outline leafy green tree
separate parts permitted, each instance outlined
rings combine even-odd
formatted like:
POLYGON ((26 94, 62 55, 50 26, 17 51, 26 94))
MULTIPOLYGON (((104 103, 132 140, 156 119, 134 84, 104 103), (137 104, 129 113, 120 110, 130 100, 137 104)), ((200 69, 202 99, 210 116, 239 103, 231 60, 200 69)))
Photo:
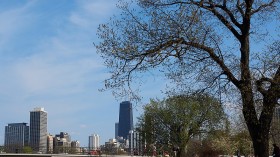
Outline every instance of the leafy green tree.
POLYGON ((196 138, 201 137, 210 132, 219 128, 219 129, 224 127, 223 122, 225 118, 225 115, 222 107, 218 100, 208 95, 202 94, 198 94, 196 95, 184 95, 174 96, 164 100, 151 100, 149 104, 145 106, 144 113, 140 118, 138 125, 138 129, 143 136, 143 138, 149 146, 153 144, 159 147, 161 147, 167 150, 173 149, 169 147, 179 147, 178 156, 186 154, 187 144, 191 138, 196 138))
POLYGON ((23 149, 23 153, 27 153, 28 154, 32 153, 32 148, 29 146, 24 146, 23 149))
POLYGON ((226 132, 221 130, 220 130, 213 134, 212 134, 204 140, 211 144, 211 148, 216 151, 219 152, 221 152, 221 154, 227 154, 236 155, 238 151, 240 154, 241 155, 245 156, 252 155, 252 142, 250 138, 250 136, 247 130, 244 130, 237 133, 226 132))
POLYGON ((223 155, 229 154, 233 154, 235 153, 233 152, 237 150, 233 147, 233 144, 231 140, 231 136, 230 133, 222 130, 219 130, 211 134, 205 139, 206 143, 210 143, 212 149, 218 152, 220 152, 220 154, 225 154, 223 155))
POLYGON ((249 134, 247 130, 243 130, 245 131, 241 131, 233 136, 233 141, 235 142, 236 150, 240 152, 241 155, 246 155, 244 156, 253 155, 251 154, 252 152, 252 142, 249 134))
POLYGON ((4 152, 4 146, 0 146, 0 153, 3 152, 4 152))
POLYGON ((130 94, 132 81, 143 78, 145 72, 159 69, 168 77, 175 81, 177 89, 207 90, 213 93, 219 91, 225 95, 231 91, 237 93, 226 98, 235 98, 234 104, 242 106, 242 112, 253 143, 255 157, 265 157, 269 156, 269 133, 274 107, 279 104, 280 92, 280 57, 279 31, 271 31, 279 26, 279 0, 273 0, 149 0, 136 0, 132 3, 123 1, 118 5, 123 11, 120 15, 115 17, 107 24, 101 24, 98 32, 101 42, 96 45, 97 50, 105 60, 105 64, 110 68, 111 77, 105 81, 105 87, 109 89, 113 88, 115 94, 125 95, 128 93, 122 93, 124 87, 130 94), (260 106, 260 110, 255 109, 260 106))

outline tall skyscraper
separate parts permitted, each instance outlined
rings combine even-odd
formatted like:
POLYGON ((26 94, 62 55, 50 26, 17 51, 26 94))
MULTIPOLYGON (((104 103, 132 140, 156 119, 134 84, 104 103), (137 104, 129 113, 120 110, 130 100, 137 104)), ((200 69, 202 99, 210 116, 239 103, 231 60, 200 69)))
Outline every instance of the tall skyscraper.
POLYGON ((29 126, 27 126, 27 123, 11 123, 7 125, 9 126, 5 126, 5 137, 4 144, 6 148, 6 151, 11 152, 18 152, 20 149, 21 151, 23 147, 28 145, 29 135, 29 126))
POLYGON ((99 146, 100 136, 96 134, 91 134, 93 135, 89 136, 89 150, 95 150, 99 149, 100 145, 99 146))
POLYGON ((118 136, 118 127, 119 123, 115 123, 115 137, 117 140, 118 136))
POLYGON ((124 137, 122 138, 127 139, 128 135, 129 135, 129 131, 133 129, 133 118, 132 105, 130 101, 124 101, 120 103, 119 117, 118 132, 118 136, 120 137, 124 137))
POLYGON ((48 112, 44 111, 44 108, 36 108, 32 111, 30 111, 30 144, 31 148, 35 151, 40 151, 38 152, 46 153, 47 151, 47 135, 48 137, 47 130, 47 113, 48 112))

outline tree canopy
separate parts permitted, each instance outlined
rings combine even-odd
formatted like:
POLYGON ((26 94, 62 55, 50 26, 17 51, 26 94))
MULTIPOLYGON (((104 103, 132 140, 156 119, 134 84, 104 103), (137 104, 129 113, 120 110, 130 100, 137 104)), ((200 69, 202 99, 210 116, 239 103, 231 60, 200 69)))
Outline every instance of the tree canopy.
POLYGON ((113 89, 116 94, 125 94, 121 88, 125 87, 130 92, 131 82, 145 76, 145 72, 157 69, 171 79, 175 85, 175 90, 184 90, 206 91, 222 95, 222 100, 234 98, 233 104, 241 105, 243 115, 253 142, 255 156, 264 157, 269 156, 268 139, 274 108, 279 105, 280 91, 280 79, 279 18, 279 0, 238 0, 234 1, 228 0, 136 0, 131 2, 121 1, 118 6, 123 11, 119 16, 113 17, 109 23, 100 25, 98 32, 101 42, 96 44, 97 51, 105 59, 105 63, 110 70, 112 76, 105 81, 105 88, 113 89))
POLYGON ((163 147, 166 149, 164 150, 173 149, 169 147, 179 147, 180 149, 178 156, 185 154, 187 144, 190 139, 201 139, 209 133, 218 130, 223 129, 225 126, 226 117, 220 102, 216 99, 205 94, 199 94, 195 95, 184 95, 174 96, 167 99, 161 100, 151 100, 149 104, 144 107, 144 114, 140 117, 139 122, 137 127, 143 138, 147 143, 147 145, 155 145, 158 147, 163 147))

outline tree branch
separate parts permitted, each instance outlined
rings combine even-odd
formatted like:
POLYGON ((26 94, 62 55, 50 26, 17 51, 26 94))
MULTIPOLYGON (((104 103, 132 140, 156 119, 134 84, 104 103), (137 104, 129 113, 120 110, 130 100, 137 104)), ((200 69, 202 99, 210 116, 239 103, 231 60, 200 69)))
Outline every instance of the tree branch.
POLYGON ((274 94, 275 93, 279 100, 280 96, 280 64, 277 70, 273 79, 273 83, 272 86, 273 86, 275 90, 274 94))
POLYGON ((252 15, 268 7, 271 7, 276 1, 277 0, 272 0, 271 2, 264 4, 260 6, 256 9, 251 12, 251 16, 252 15))
MULTIPOLYGON (((209 5, 211 6, 201 6, 207 10, 211 11, 224 25, 226 27, 230 30, 237 39, 240 39, 241 35, 238 32, 231 24, 227 19, 216 10, 215 11, 215 6, 213 5, 209 5)), ((235 25, 239 28, 241 28, 241 26, 238 22, 234 20, 237 25, 235 25)))
POLYGON ((182 43, 184 39, 182 38, 176 38, 178 39, 173 39, 169 40, 166 42, 159 45, 152 49, 150 49, 139 55, 140 56, 146 56, 151 55, 151 57, 154 57, 156 54, 165 49, 168 47, 170 47, 174 44, 178 44, 182 43))
POLYGON ((262 78, 256 81, 257 90, 263 95, 265 96, 266 94, 267 96, 268 90, 264 89, 263 87, 263 83, 266 82, 270 82, 272 85, 273 80, 269 78, 263 77, 262 78))
POLYGON ((208 53, 213 60, 217 63, 224 72, 224 73, 232 83, 238 87, 240 86, 239 81, 240 80, 237 80, 230 70, 220 58, 215 54, 213 49, 204 45, 202 45, 198 43, 193 42, 189 42, 183 41, 182 44, 188 45, 193 47, 204 51, 208 53))
POLYGON ((239 12, 242 16, 243 18, 245 15, 245 14, 241 6, 240 1, 241 0, 237 0, 236 6, 239 12))
POLYGON ((156 55, 158 53, 166 48, 171 46, 174 44, 182 44, 196 48, 204 51, 208 53, 213 60, 218 64, 230 81, 232 81, 235 86, 240 87, 239 80, 237 80, 230 70, 220 58, 215 54, 213 49, 204 45, 198 43, 192 42, 188 42, 183 39, 185 38, 179 38, 177 39, 173 39, 166 42, 152 49, 147 50, 146 52, 141 54, 141 56, 145 56, 149 55, 152 57, 156 55))
POLYGON ((274 82, 280 83, 280 64, 277 70, 273 79, 274 82))
POLYGON ((236 26, 239 28, 243 27, 242 26, 236 19, 232 13, 226 6, 227 5, 219 5, 215 4, 211 1, 207 2, 204 2, 204 0, 199 1, 195 1, 191 0, 190 2, 185 2, 177 1, 169 3, 159 4, 153 3, 153 5, 162 6, 167 6, 181 4, 185 4, 194 5, 200 8, 206 9, 207 10, 213 13, 224 25, 225 26, 231 31, 236 38, 240 39, 240 35, 241 36, 238 32, 225 17, 221 14, 215 9, 216 7, 221 9, 227 13, 230 18, 231 22, 236 26), (208 5, 205 5, 206 4, 208 5))
POLYGON ((215 7, 221 8, 223 10, 229 15, 230 19, 233 23, 234 24, 239 28, 241 28, 241 24, 237 21, 232 12, 224 5, 215 5, 215 7))

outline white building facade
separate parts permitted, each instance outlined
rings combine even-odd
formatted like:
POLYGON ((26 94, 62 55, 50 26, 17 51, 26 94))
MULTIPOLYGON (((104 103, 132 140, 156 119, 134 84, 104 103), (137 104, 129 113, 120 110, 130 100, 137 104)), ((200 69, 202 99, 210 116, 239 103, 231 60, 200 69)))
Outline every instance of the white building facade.
POLYGON ((89 136, 89 146, 88 144, 89 150, 98 150, 100 147, 99 140, 100 142, 100 136, 97 134, 91 134, 93 135, 89 136))
POLYGON ((143 152, 142 151, 141 137, 139 133, 140 132, 138 132, 134 130, 130 130, 129 133, 129 148, 131 155, 139 155, 143 152))

